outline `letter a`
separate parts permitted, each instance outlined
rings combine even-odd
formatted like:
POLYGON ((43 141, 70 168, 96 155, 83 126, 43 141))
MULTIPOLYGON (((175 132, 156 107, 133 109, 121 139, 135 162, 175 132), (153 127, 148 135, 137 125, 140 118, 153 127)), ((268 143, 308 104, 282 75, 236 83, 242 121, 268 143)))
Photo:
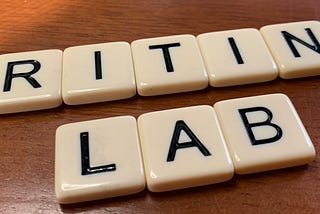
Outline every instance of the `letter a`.
POLYGON ((184 148, 197 147, 204 156, 209 156, 211 155, 209 151, 206 148, 194 134, 191 130, 183 120, 180 120, 176 122, 174 131, 170 146, 170 147, 167 158, 167 162, 174 161, 176 153, 177 150, 180 149, 184 148), (181 132, 183 129, 185 132, 191 140, 190 142, 179 143, 179 139, 181 134, 181 132))

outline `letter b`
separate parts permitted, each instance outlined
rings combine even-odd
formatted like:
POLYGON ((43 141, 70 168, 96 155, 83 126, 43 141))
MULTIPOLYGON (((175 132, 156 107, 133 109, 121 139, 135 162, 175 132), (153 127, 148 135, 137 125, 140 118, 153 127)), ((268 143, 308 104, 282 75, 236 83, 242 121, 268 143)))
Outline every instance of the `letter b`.
POLYGON ((277 125, 271 122, 273 115, 271 111, 267 108, 263 107, 251 107, 253 108, 248 108, 240 109, 238 110, 240 114, 241 118, 243 122, 248 135, 250 139, 252 145, 257 145, 269 143, 272 143, 278 140, 282 137, 283 133, 281 128, 277 125), (276 135, 269 138, 261 139, 256 139, 256 138, 252 129, 252 128, 256 127, 260 127, 261 126, 269 126, 273 127, 276 131, 276 135), (247 113, 254 112, 259 112, 257 111, 261 111, 263 112, 267 115, 267 119, 264 121, 252 123, 250 123, 247 117, 247 113))

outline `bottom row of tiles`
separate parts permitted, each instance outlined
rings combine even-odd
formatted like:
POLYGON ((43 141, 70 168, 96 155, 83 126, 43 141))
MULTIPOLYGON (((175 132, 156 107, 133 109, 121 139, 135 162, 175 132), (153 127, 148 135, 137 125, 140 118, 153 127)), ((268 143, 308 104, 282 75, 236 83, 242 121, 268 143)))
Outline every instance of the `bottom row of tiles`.
POLYGON ((315 159, 315 150, 305 129, 291 102, 286 95, 280 94, 265 95, 228 100, 218 102, 213 106, 197 106, 147 113, 140 116, 137 121, 134 117, 126 116, 88 121, 64 125, 58 128, 56 134, 55 189, 59 203, 74 203, 135 193, 143 190, 147 184, 149 191, 158 192, 172 190, 227 181, 233 177, 234 172, 240 174, 246 174, 305 164, 315 159))

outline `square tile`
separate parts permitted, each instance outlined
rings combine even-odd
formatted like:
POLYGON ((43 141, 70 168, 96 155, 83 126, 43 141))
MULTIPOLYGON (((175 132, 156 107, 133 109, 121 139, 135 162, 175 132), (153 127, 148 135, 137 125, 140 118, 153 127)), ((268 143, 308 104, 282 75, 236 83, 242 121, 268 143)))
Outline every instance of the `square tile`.
POLYGON ((319 75, 320 73, 320 21, 304 21, 302 22, 297 22, 264 26, 260 30, 279 68, 280 77, 286 79, 305 77, 319 75))
POLYGON ((137 129, 136 118, 129 116, 116 117, 68 124, 59 127, 56 132, 55 183, 55 189, 57 198, 60 203, 66 204, 125 195, 135 193, 141 191, 145 188, 145 180, 137 129))
POLYGON ((229 154, 213 108, 210 106, 196 106, 148 113, 141 115, 138 119, 138 126, 144 163, 146 176, 147 186, 150 191, 159 192, 210 184, 226 181, 232 178, 234 171, 231 159, 229 154))
POLYGON ((209 78, 209 82, 211 86, 219 87, 255 83, 269 81, 278 77, 278 69, 260 33, 257 29, 238 29, 240 30, 235 30, 215 32, 201 34, 197 37, 207 70, 209 78))
POLYGON ((283 94, 270 94, 259 96, 240 98, 217 102, 214 106, 217 113, 222 130, 228 146, 231 157, 232 157, 236 173, 241 174, 246 174, 288 167, 305 164, 312 161, 315 157, 315 150, 311 141, 293 105, 287 96, 283 94))
POLYGON ((0 93, 0 114, 20 112, 53 108, 62 104, 61 91, 62 56, 62 50, 42 50, 40 51, 36 51, 15 53, 0 55, 0 83, 3 84, 0 93))
POLYGON ((175 36, 171 36, 137 40, 131 43, 138 93, 143 96, 150 96, 175 93, 198 90, 206 88, 208 84, 208 79, 197 42, 194 36, 190 35, 179 35, 175 36))
POLYGON ((64 52, 63 74, 62 83, 62 91, 63 99, 66 104, 73 105, 100 102, 123 99, 132 97, 136 94, 136 90, 134 73, 130 45, 126 42, 114 42, 108 43, 71 47, 67 48, 64 52))

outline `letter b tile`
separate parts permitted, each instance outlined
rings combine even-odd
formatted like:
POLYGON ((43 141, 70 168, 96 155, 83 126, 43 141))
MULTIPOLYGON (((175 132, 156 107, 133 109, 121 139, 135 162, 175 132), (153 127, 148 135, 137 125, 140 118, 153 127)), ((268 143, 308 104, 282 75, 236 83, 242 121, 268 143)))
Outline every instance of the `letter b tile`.
POLYGON ((315 157, 315 150, 311 141, 291 102, 287 96, 282 94, 271 94, 267 95, 259 96, 235 99, 217 102, 214 106, 217 113, 230 153, 232 157, 236 173, 241 174, 245 174, 258 172, 288 167, 305 164, 312 161, 315 157))
POLYGON ((155 192, 159 192, 222 182, 232 178, 234 171, 233 166, 220 129, 216 117, 214 110, 211 106, 196 106, 183 108, 154 112, 141 115, 138 119, 138 125, 145 168, 147 184, 149 190, 155 192))
POLYGON ((145 188, 145 180, 137 130, 136 119, 130 116, 118 117, 67 124, 59 127, 56 133, 56 149, 55 172, 55 189, 58 201, 63 204, 80 202, 124 195, 135 193, 141 191, 145 188))

